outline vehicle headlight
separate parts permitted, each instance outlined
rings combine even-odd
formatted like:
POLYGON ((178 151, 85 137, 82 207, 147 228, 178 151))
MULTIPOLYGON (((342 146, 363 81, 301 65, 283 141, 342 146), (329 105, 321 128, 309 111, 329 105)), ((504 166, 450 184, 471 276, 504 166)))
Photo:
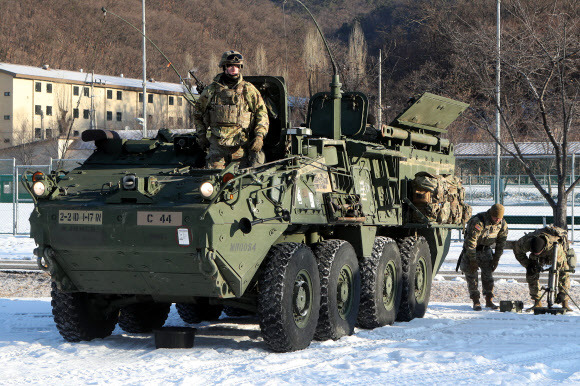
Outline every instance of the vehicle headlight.
POLYGON ((40 197, 44 197, 47 192, 46 186, 45 185, 43 181, 38 181, 34 183, 32 189, 35 196, 40 197))
POLYGON ((211 197, 213 195, 214 191, 214 187, 212 183, 210 182, 204 182, 200 187, 200 193, 202 196, 203 197, 207 199, 211 197))

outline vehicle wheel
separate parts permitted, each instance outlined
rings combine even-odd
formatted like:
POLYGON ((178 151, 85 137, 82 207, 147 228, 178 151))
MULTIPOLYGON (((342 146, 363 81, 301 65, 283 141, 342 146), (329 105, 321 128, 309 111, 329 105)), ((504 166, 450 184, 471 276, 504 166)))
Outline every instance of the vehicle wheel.
POLYGON ((223 310, 226 315, 230 317, 240 317, 253 315, 254 313, 250 311, 245 309, 232 306, 224 306, 223 310))
POLYGON ((196 303, 177 303, 176 308, 180 317, 185 323, 192 324, 199 323, 203 321, 211 321, 218 320, 223 310, 223 306, 219 305, 209 304, 209 300, 206 298, 198 298, 196 303))
POLYGON ((154 329, 162 327, 166 320, 170 311, 171 303, 151 303, 143 303, 131 304, 120 309, 119 316, 119 325, 125 332, 134 333, 145 333, 150 332, 154 329))
POLYGON ((393 324, 396 319, 400 305, 403 285, 402 279, 401 256, 395 240, 380 236, 375 238, 371 257, 361 259, 361 301, 358 319, 358 326, 369 329, 393 324))
POLYGON ((402 299, 397 318, 398 321, 409 321, 415 318, 422 318, 425 314, 429 302, 432 280, 432 265, 429 245, 424 237, 406 237, 398 241, 399 247, 401 253, 403 273, 403 284, 402 299))
POLYGON ((316 260, 311 249, 304 244, 288 242, 272 246, 266 258, 266 265, 258 283, 258 313, 262 335, 265 342, 273 351, 284 352, 299 350, 308 347, 314 336, 318 321, 320 304, 320 280, 316 260))
POLYGON ((67 341, 71 342, 88 341, 98 338, 104 338, 111 335, 114 329, 118 319, 118 313, 114 312, 109 315, 105 314, 104 310, 96 305, 95 301, 98 296, 85 293, 66 293, 62 292, 56 287, 56 283, 52 282, 51 295, 52 299, 51 303, 52 307, 52 311, 57 328, 62 337, 67 341))
POLYGON ((315 336, 316 340, 338 339, 346 335, 352 335, 356 322, 359 308, 360 296, 360 275, 358 259, 351 244, 342 240, 328 240, 318 244, 315 250, 320 278, 320 312, 315 336))

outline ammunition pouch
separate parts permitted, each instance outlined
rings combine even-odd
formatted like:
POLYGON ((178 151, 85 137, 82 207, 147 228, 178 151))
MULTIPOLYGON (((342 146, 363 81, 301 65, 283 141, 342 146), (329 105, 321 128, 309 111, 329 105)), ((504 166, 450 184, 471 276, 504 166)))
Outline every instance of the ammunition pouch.
POLYGON ((573 248, 569 248, 567 252, 567 258, 568 266, 571 271, 575 271, 577 260, 575 252, 573 248))

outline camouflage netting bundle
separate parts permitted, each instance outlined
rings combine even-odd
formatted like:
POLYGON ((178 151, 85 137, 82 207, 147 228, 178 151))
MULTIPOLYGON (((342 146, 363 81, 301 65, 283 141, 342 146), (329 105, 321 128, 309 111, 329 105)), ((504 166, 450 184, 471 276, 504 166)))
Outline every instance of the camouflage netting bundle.
MULTIPOLYGON (((435 175, 425 172, 420 172, 415 175, 412 185, 413 192, 412 201, 419 211, 431 222, 436 222, 440 224, 459 224, 464 225, 471 216, 472 210, 470 206, 465 202, 465 191, 459 178, 452 175, 435 175)), ((424 222, 423 217, 414 211, 411 211, 411 222, 424 222)))

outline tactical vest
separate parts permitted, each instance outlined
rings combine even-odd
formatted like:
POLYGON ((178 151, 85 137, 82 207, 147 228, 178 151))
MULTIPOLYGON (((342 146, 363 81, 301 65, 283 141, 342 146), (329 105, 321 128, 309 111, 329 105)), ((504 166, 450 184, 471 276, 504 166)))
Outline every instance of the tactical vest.
POLYGON ((217 90, 211 96, 208 110, 209 114, 209 124, 213 134, 221 138, 231 138, 243 131, 247 132, 251 122, 252 114, 248 106, 245 82, 241 82, 235 89, 230 89, 219 85, 217 90))

